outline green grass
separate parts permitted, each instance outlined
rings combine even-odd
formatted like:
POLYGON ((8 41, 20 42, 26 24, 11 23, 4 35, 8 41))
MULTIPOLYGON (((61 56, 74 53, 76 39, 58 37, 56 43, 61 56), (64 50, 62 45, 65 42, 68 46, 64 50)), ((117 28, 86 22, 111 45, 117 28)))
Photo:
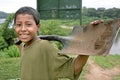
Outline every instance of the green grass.
POLYGON ((117 76, 112 80, 120 80, 120 74, 117 76))
POLYGON ((112 68, 116 65, 120 66, 120 55, 116 55, 118 54, 114 55, 109 55, 104 57, 102 56, 93 56, 92 59, 99 65, 104 68, 112 68))
POLYGON ((19 64, 19 58, 0 58, 0 80, 5 80, 18 78, 20 73, 19 64))

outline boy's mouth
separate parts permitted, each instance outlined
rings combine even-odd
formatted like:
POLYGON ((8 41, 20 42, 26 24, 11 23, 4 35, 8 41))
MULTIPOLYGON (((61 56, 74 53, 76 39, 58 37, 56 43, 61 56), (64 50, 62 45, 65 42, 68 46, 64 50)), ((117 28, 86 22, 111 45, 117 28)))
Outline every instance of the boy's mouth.
POLYGON ((18 36, 22 39, 27 39, 29 36, 29 34, 21 34, 18 36))

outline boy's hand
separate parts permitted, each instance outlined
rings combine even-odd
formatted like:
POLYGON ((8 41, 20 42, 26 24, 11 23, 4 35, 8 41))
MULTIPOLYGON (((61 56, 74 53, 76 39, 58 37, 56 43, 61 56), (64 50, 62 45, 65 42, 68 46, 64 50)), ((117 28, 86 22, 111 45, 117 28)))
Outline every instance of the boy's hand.
POLYGON ((89 23, 92 25, 97 25, 104 22, 103 20, 96 20, 94 21, 89 23))

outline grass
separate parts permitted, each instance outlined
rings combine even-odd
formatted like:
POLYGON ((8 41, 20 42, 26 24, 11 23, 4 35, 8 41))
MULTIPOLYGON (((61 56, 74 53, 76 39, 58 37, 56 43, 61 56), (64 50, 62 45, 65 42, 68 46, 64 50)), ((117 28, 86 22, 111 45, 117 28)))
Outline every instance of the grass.
POLYGON ((117 76, 112 80, 120 80, 120 74, 117 76))
POLYGON ((104 68, 112 68, 116 65, 120 66, 120 55, 116 55, 118 54, 114 55, 109 55, 105 57, 101 56, 97 57, 99 56, 93 56, 92 59, 99 65, 104 68))
POLYGON ((6 80, 18 78, 20 73, 19 64, 19 58, 0 58, 0 80, 6 80))
MULTIPOLYGON (((6 80, 18 78, 20 77, 20 68, 19 70, 20 59, 18 58, 0 58, 0 80, 6 80)), ((120 62, 119 64, 120 60, 120 55, 109 55, 105 57, 101 56, 92 56, 92 58, 96 63, 105 68, 111 68, 116 65, 120 66, 120 62)), ((87 64, 84 68, 82 73, 79 79, 80 80, 84 80, 84 76, 87 71, 86 72, 87 64)), ((114 80, 120 80, 120 75, 119 75, 115 77, 114 80)))

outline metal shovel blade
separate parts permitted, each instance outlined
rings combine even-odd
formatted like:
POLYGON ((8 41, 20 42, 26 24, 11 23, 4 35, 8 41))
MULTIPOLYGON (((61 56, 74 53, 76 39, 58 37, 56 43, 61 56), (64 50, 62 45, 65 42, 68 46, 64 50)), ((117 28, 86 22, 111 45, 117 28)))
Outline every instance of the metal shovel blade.
POLYGON ((54 35, 50 35, 38 36, 42 39, 53 40, 61 42, 63 45, 63 50, 62 48, 61 53, 66 54, 75 54, 80 55, 78 54, 83 55, 104 55, 104 56, 108 54, 109 54, 109 52, 113 44, 113 43, 118 31, 119 31, 120 23, 120 19, 115 19, 117 20, 112 20, 107 22, 101 23, 97 25, 89 25, 81 27, 74 27, 71 35, 69 36, 62 36, 54 35))

